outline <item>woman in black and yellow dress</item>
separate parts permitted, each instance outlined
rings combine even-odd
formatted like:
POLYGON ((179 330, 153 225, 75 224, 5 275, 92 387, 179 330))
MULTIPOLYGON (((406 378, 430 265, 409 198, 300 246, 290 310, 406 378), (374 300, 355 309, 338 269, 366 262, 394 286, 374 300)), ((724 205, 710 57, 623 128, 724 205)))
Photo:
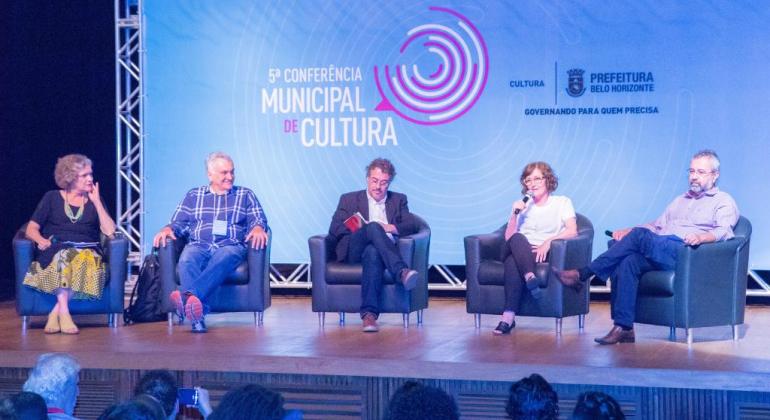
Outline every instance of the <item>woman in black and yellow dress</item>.
POLYGON ((47 192, 41 200, 27 225, 25 233, 37 246, 36 258, 31 264, 24 280, 26 286, 57 296, 57 303, 49 314, 45 329, 46 333, 78 334, 78 329, 71 317, 68 304, 70 299, 100 299, 106 276, 106 269, 99 244, 100 232, 111 237, 115 231, 115 224, 102 203, 98 183, 93 182, 92 162, 85 155, 71 154, 58 159, 55 170, 55 180, 60 189, 47 192))

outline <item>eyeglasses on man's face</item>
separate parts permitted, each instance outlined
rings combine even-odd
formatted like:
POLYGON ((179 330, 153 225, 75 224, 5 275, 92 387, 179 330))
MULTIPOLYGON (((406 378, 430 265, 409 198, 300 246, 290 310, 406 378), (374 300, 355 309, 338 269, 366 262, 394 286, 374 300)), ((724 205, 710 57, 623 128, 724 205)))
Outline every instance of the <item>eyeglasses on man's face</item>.
POLYGON ((702 177, 709 174, 712 174, 716 171, 712 170, 708 171, 709 170, 699 169, 695 169, 691 168, 687 170, 687 173, 691 176, 695 174, 696 174, 700 177, 702 177))
POLYGON ((373 177, 367 177, 368 181, 370 184, 379 186, 384 187, 389 185, 390 183, 390 179, 380 179, 373 177))

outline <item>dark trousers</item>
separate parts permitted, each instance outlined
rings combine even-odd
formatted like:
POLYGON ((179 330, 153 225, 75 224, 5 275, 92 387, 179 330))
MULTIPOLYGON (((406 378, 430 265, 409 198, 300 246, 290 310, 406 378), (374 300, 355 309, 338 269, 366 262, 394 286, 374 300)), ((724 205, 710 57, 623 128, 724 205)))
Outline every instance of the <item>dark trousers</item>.
POLYGON ((515 233, 504 245, 502 255, 504 266, 505 311, 509 311, 518 312, 520 304, 521 297, 525 288, 525 274, 530 272, 534 273, 536 265, 535 259, 531 245, 528 241, 525 236, 520 233, 515 233))
POLYGON ((678 250, 683 244, 681 239, 673 235, 665 236, 658 235, 645 228, 634 228, 621 240, 612 245, 609 249, 594 260, 589 267, 600 279, 612 278, 611 291, 611 315, 616 325, 628 328, 632 328, 635 318, 636 298, 640 279, 645 272, 656 270, 675 270, 678 250))
POLYGON ((373 222, 365 225, 350 236, 346 263, 361 263, 363 268, 361 284, 362 288, 362 304, 360 310, 362 316, 368 312, 379 316, 379 301, 383 283, 384 272, 386 268, 397 281, 402 269, 408 268, 399 254, 396 244, 388 237, 380 223, 373 222))

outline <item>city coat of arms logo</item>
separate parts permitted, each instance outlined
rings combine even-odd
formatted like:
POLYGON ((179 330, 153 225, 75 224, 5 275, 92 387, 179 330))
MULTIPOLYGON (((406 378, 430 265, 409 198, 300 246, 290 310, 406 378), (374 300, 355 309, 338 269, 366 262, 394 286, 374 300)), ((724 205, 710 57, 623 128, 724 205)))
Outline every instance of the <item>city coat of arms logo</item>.
POLYGON ((578 97, 582 95, 585 91, 583 75, 585 71, 582 69, 575 68, 567 71, 568 75, 568 86, 566 90, 569 95, 573 97, 578 97))

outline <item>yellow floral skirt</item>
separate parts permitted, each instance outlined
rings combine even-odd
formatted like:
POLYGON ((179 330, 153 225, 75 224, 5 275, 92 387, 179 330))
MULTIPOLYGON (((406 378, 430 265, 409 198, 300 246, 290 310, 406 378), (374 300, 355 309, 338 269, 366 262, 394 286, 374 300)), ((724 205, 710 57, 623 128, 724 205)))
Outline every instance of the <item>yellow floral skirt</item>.
POLYGON ((90 249, 66 248, 56 253, 48 267, 44 268, 36 261, 32 263, 24 279, 23 284, 45 293, 54 294, 58 288, 72 289, 72 299, 100 299, 106 279, 106 266, 99 254, 90 249))

